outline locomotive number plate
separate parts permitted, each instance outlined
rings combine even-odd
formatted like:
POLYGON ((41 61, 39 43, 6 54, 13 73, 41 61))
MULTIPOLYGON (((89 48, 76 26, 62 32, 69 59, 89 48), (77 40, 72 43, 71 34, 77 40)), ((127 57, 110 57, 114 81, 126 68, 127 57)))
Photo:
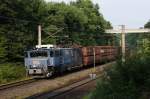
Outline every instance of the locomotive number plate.
POLYGON ((39 61, 33 60, 32 63, 35 64, 40 64, 40 62, 39 61))

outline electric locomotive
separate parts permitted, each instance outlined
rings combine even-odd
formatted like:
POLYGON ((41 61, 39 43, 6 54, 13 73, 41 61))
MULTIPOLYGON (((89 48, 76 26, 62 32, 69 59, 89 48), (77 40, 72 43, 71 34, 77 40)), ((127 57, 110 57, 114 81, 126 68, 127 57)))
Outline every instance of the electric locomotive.
POLYGON ((43 47, 32 50, 26 51, 25 54, 25 61, 26 71, 28 76, 36 76, 45 77, 49 77, 56 73, 61 73, 67 70, 72 70, 70 69, 75 68, 79 66, 82 66, 82 57, 81 50, 78 48, 59 48, 51 46, 52 47, 43 46, 43 47))

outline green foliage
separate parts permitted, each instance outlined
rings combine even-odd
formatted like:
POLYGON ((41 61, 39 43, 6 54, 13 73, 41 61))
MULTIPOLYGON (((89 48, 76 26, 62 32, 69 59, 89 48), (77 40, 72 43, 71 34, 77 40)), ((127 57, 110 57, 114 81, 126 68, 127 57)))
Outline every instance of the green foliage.
MULTIPOLYGON (((57 38, 61 41, 64 35, 68 35, 69 36, 69 40, 73 43, 86 46, 88 45, 92 45, 101 44, 104 40, 100 38, 95 38, 98 36, 99 36, 103 35, 105 27, 106 28, 111 28, 111 24, 105 20, 101 14, 99 13, 99 9, 98 5, 94 5, 90 0, 79 0, 75 2, 71 2, 70 5, 62 3, 48 3, 48 13, 49 13, 48 17, 48 21, 45 27, 46 27, 45 30, 50 32, 49 35, 52 35, 56 33, 54 32, 57 32, 55 35, 62 36, 62 37, 57 38), (58 30, 62 30, 60 31, 58 30), (90 42, 89 40, 90 38, 90 42), (102 40, 99 40, 100 39, 102 40)), ((67 39, 63 39, 65 43, 64 44, 68 42, 67 39)), ((47 39, 43 41, 47 42, 49 40, 47 39)))
POLYGON ((26 74, 25 76, 26 72, 25 74, 25 69, 23 65, 24 64, 19 63, 15 64, 17 63, 8 63, 6 64, 1 64, 0 67, 0 84, 4 83, 8 83, 8 82, 16 80, 25 78, 26 74))
POLYGON ((31 46, 35 45, 37 40, 36 38, 37 32, 37 24, 41 22, 43 19, 45 13, 44 9, 44 7, 45 9, 43 0, 12 0, 14 1, 8 0, 1 0, 0 3, 0 36, 1 34, 0 43, 0 57, 2 58, 0 61, 0 62, 9 61, 14 62, 18 61, 22 61, 23 57, 23 53, 25 49, 25 48, 29 48, 31 46))
MULTIPOLYGON (((133 50, 142 51, 144 49, 149 49, 150 43, 149 44, 150 40, 149 37, 150 39, 150 34, 148 33, 144 33, 146 34, 140 33, 142 34, 136 33, 138 34, 127 34, 126 36, 126 40, 128 47, 129 47, 133 50)), ((148 21, 144 26, 144 28, 150 28, 150 21, 148 21)))
POLYGON ((0 60, 0 63, 6 61, 5 59, 6 55, 6 52, 4 43, 6 42, 4 37, 1 36, 0 39, 0 59, 4 59, 2 60, 0 60))
POLYGON ((33 47, 37 44, 37 28, 40 23, 42 26, 42 44, 48 44, 52 43, 52 44, 71 45, 75 44, 80 45, 86 46, 91 45, 101 45, 108 44, 108 40, 110 43, 112 38, 107 38, 102 36, 104 33, 104 29, 107 28, 112 28, 110 22, 106 21, 103 17, 103 15, 99 12, 99 8, 98 4, 93 4, 92 1, 88 0, 78 0, 69 4, 61 3, 46 2, 43 0, 0 0, 0 36, 1 34, 0 41, 0 58, 4 59, 0 61, 0 63, 6 62, 18 62, 23 61, 23 54, 24 50, 29 49, 33 47), (64 37, 68 35, 68 38, 64 37))
POLYGON ((145 54, 141 53, 143 54, 138 54, 134 55, 127 59, 126 58, 126 62, 122 63, 121 61, 118 61, 117 64, 112 67, 112 69, 106 70, 106 72, 102 79, 100 79, 97 85, 96 90, 93 91, 92 94, 90 94, 88 98, 91 99, 148 99, 144 97, 145 93, 150 91, 150 71, 150 65, 149 67, 150 61, 150 54, 145 54))

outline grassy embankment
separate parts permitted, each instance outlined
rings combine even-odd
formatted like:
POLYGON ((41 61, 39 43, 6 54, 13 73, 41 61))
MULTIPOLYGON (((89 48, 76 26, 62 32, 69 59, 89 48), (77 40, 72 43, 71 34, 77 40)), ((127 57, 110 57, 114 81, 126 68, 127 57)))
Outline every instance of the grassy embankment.
POLYGON ((98 81, 96 89, 87 96, 83 98, 86 99, 148 99, 148 98, 150 95, 150 54, 148 53, 142 53, 134 55, 133 56, 125 60, 127 61, 123 63, 120 61, 118 61, 111 69, 107 70, 106 69, 106 74, 98 81))
POLYGON ((22 63, 7 63, 3 64, 0 64, 0 84, 3 84, 12 82, 20 80, 26 79, 25 67, 24 66, 22 63))

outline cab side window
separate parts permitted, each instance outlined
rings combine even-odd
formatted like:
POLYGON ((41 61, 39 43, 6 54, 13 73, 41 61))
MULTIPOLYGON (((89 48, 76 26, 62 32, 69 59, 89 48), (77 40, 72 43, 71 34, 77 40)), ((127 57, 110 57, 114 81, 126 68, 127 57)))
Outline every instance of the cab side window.
POLYGON ((54 57, 54 52, 52 51, 50 51, 50 57, 54 57))
POLYGON ((55 57, 59 57, 60 55, 60 54, 59 50, 55 50, 55 57))

